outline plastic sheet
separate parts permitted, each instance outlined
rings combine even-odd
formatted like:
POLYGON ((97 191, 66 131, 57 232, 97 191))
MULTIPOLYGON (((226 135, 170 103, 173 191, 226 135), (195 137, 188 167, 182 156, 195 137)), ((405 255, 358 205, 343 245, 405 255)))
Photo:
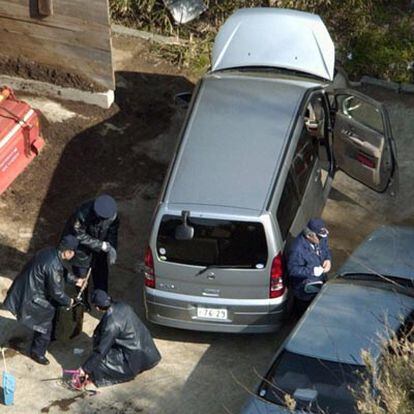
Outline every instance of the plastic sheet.
POLYGON ((7 372, 3 372, 2 384, 3 394, 3 400, 5 405, 12 405, 14 402, 15 380, 14 376, 11 374, 7 372))
POLYGON ((4 368, 2 379, 2 384, 1 382, 3 397, 3 403, 6 405, 10 405, 14 404, 14 395, 16 384, 15 377, 11 373, 7 372, 7 367, 5 354, 4 349, 5 348, 1 348, 1 352, 3 360, 4 368))
POLYGON ((207 8, 207 7, 202 0, 164 0, 165 5, 171 13, 176 23, 180 24, 184 24, 193 20, 202 14, 207 8))

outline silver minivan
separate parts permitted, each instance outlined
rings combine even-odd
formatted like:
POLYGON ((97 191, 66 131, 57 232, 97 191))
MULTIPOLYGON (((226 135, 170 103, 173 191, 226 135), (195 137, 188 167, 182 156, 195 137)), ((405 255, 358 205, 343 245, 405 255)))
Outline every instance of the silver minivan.
POLYGON ((320 214, 330 190, 335 171, 339 169, 378 192, 393 191, 397 169, 394 146, 387 112, 381 104, 353 90, 335 89, 334 46, 325 26, 318 15, 284 9, 240 9, 228 19, 218 34, 213 47, 212 70, 203 77, 195 88, 181 134, 180 142, 165 180, 161 196, 154 215, 149 244, 145 257, 145 301, 148 320, 161 325, 196 330, 230 332, 265 332, 277 330, 289 313, 291 300, 283 256, 286 243, 299 233, 309 219, 320 214))

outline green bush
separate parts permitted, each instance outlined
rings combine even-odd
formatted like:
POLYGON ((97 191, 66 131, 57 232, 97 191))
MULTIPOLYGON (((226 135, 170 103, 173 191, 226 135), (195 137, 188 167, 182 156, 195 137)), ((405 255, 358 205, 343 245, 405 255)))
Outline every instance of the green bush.
POLYGON ((218 30, 228 16, 241 7, 277 7, 292 8, 317 13, 323 18, 335 42, 338 56, 343 63, 351 78, 358 79, 363 75, 370 75, 389 80, 414 82, 414 71, 409 67, 414 59, 414 14, 409 10, 408 1, 400 0, 205 0, 208 9, 200 18, 185 25, 177 26, 161 0, 110 0, 111 14, 113 20, 135 27, 167 35, 171 35, 190 40, 188 50, 175 46, 156 46, 157 50, 173 62, 187 67, 194 68, 197 72, 206 70, 209 65, 211 45, 218 30))
POLYGON ((373 27, 365 31, 358 37, 354 39, 354 43, 350 49, 352 53, 352 60, 347 62, 346 67, 354 76, 366 74, 384 79, 405 82, 414 82, 413 71, 410 66, 414 60, 414 37, 413 30, 407 18, 404 18, 394 24, 381 27, 373 27))

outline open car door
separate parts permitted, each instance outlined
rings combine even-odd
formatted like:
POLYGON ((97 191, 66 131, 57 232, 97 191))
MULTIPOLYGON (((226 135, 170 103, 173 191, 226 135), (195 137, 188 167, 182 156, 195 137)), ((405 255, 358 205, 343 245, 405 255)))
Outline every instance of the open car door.
POLYGON ((333 147, 336 166, 347 174, 378 192, 383 192, 389 188, 393 194, 397 186, 397 168, 395 144, 392 135, 388 113, 382 104, 356 91, 348 89, 335 90, 336 110, 334 128, 333 147))

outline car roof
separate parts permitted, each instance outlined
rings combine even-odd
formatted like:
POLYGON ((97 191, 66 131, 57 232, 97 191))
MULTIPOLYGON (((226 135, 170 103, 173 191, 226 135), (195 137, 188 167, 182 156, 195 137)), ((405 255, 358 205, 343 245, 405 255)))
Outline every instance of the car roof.
POLYGON ((209 74, 203 79, 184 133, 183 139, 164 199, 169 204, 211 205, 258 211, 264 210, 275 180, 276 175, 283 158, 282 153, 289 136, 305 93, 319 84, 308 80, 282 78, 254 73, 229 72, 218 74, 209 74))
POLYGON ((364 241, 352 254, 338 271, 337 273, 341 275, 348 273, 359 273, 378 274, 386 276, 393 276, 401 278, 414 280, 414 261, 409 259, 412 255, 412 251, 414 244, 414 228, 410 227, 394 226, 381 226, 371 234, 364 241))
POLYGON ((296 328, 286 345, 286 350, 299 354, 328 361, 351 364, 364 365, 361 355, 362 349, 370 352, 375 361, 381 352, 381 342, 389 338, 391 333, 396 331, 404 320, 414 308, 414 298, 386 289, 347 282, 329 282, 317 297, 296 328))

